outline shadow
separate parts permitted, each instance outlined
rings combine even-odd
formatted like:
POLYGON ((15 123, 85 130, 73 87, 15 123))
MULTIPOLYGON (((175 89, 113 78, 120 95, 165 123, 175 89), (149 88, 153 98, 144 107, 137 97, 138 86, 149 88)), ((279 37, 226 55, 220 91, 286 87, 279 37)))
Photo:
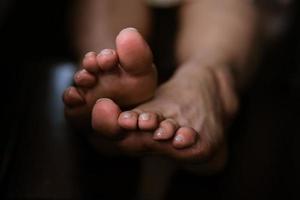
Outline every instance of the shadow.
MULTIPOLYGON (((139 160, 121 157, 113 158, 99 156, 87 143, 84 137, 71 131, 64 120, 61 93, 71 82, 72 75, 76 67, 69 61, 73 59, 72 52, 68 47, 68 35, 65 22, 68 1, 19 1, 7 16, 8 20, 1 27, 0 43, 5 51, 1 65, 8 81, 3 79, 4 109, 4 130, 0 135, 0 162, 1 199, 130 199, 134 196, 139 170, 139 160)), ((197 197, 205 199, 272 199, 276 198, 291 199, 299 199, 298 187, 300 178, 299 173, 300 165, 299 152, 299 128, 300 76, 299 21, 298 16, 292 29, 280 42, 269 48, 253 85, 242 97, 242 106, 239 116, 230 130, 230 158, 228 166, 222 173, 209 177, 200 177, 181 171, 174 175, 167 199, 193 199, 197 197)), ((165 10, 155 10, 157 26, 162 33, 167 31, 163 24, 170 19, 176 22, 176 8, 165 15, 165 10)), ((166 48, 156 54, 156 59, 161 61, 160 66, 168 65, 171 69, 174 62, 162 59, 171 46, 166 44, 166 48)), ((153 43, 160 43, 163 38, 153 38, 153 43)), ((172 43, 173 38, 168 38, 168 44, 172 43)), ((172 74, 162 71, 166 77, 172 74)), ((171 29, 176 30, 176 26, 171 29)))

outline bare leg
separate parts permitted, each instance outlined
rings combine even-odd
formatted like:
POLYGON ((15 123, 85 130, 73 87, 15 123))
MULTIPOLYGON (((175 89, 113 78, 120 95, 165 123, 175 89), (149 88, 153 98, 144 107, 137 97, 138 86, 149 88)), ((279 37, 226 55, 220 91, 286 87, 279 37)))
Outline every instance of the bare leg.
MULTIPOLYGON (((75 33, 74 38, 74 45, 78 55, 86 54, 82 61, 82 68, 74 75, 74 81, 77 87, 71 87, 66 90, 64 94, 65 110, 66 115, 71 122, 77 126, 81 127, 90 124, 90 116, 92 108, 96 101, 100 98, 99 102, 107 102, 107 98, 114 100, 122 107, 129 107, 145 101, 149 99, 153 96, 156 86, 157 77, 155 67, 152 62, 152 54, 147 45, 141 36, 148 38, 150 30, 150 16, 149 9, 144 5, 143 1, 137 0, 126 1, 120 0, 78 0, 74 10, 74 14, 72 27, 75 33), (127 27, 134 27, 138 29, 139 33, 133 31, 128 29, 119 33, 119 31, 127 27)), ((91 123, 96 129, 101 126, 103 135, 110 137, 116 136, 116 134, 111 134, 121 131, 115 126, 103 126, 101 114, 105 114, 104 118, 109 119, 112 124, 117 122, 113 120, 116 116, 112 113, 119 113, 119 108, 108 106, 102 109, 98 109, 96 114, 100 120, 95 120, 91 123)), ((110 144, 97 137, 97 146, 101 146, 101 152, 107 152, 112 153, 110 144)), ((147 171, 143 168, 141 174, 141 180, 147 179, 147 171)), ((126 118, 135 118, 135 114, 127 113, 126 118)), ((143 186, 145 181, 141 181, 140 188, 146 188, 143 186)), ((92 142, 93 135, 89 135, 92 142)))
POLYGON ((103 99, 95 104, 92 115, 92 119, 95 130, 101 135, 109 129, 112 136, 123 129, 128 130, 123 138, 112 142, 121 151, 135 154, 149 152, 156 154, 162 154, 184 162, 184 166, 202 173, 210 173, 222 170, 226 161, 226 140, 225 129, 237 110, 238 102, 236 95, 236 88, 241 86, 248 81, 248 75, 252 70, 247 64, 251 57, 256 44, 257 22, 257 12, 254 5, 249 2, 234 0, 227 0, 221 1, 215 0, 191 1, 184 2, 181 11, 181 29, 178 40, 177 56, 179 63, 179 67, 172 78, 158 89, 153 99, 125 113, 121 113, 119 105, 109 99, 103 99), (107 115, 113 116, 107 119, 107 115))
POLYGON ((151 18, 149 8, 145 5, 143 1, 137 0, 124 1, 122 0, 77 0, 75 3, 73 15, 71 18, 71 28, 74 33, 74 44, 79 56, 81 56, 90 51, 98 52, 105 48, 115 49, 114 41, 120 30, 121 30, 127 27, 133 27, 137 28, 144 38, 148 38, 151 29, 150 24, 151 18))
MULTIPOLYGON (((249 75, 253 70, 253 65, 249 65, 249 61, 253 61, 253 52, 257 50, 258 38, 260 34, 258 27, 259 14, 256 6, 249 1, 227 0, 222 1, 216 0, 208 0, 196 1, 189 0, 183 4, 181 10, 181 27, 178 39, 177 57, 179 62, 179 67, 173 77, 167 82, 159 87, 153 99, 131 111, 140 115, 132 120, 138 125, 138 129, 124 125, 121 112, 118 125, 123 128, 129 130, 126 137, 116 142, 117 147, 124 151, 131 152, 152 152, 166 155, 186 163, 199 163, 193 166, 198 172, 209 173, 221 170, 226 162, 226 140, 225 129, 235 114, 238 107, 237 88, 242 88, 249 80, 249 75), (160 129, 155 131, 154 137, 152 130, 156 129, 157 123, 160 129)), ((94 111, 107 105, 103 102, 94 106, 94 111)), ((92 115, 93 119, 97 121, 97 115, 92 115)), ((101 126, 97 130, 101 133, 101 126)))

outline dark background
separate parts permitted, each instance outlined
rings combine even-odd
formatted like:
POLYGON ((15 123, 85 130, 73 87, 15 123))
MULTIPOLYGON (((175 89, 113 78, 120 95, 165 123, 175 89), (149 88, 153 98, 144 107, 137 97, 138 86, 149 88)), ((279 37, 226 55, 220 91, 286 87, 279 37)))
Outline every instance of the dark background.
MULTIPOLYGON (((0 199, 120 199, 132 199, 139 170, 139 160, 124 158, 107 158, 98 156, 86 143, 84 139, 69 130, 62 117, 62 106, 59 93, 64 89, 57 87, 54 82, 62 64, 72 62, 74 58, 70 46, 70 33, 67 28, 67 18, 70 1, 49 0, 41 1, 35 0, 21 1, 11 0, 1 3, 0 37, 2 80, 2 117, 3 125, 0 136, 0 199)), ((291 199, 300 199, 299 189, 300 183, 300 160, 299 155, 300 125, 300 79, 299 16, 297 11, 288 32, 277 42, 268 47, 254 83, 242 96, 241 111, 230 131, 230 155, 229 164, 223 172, 211 177, 200 177, 191 175, 185 172, 178 172, 173 178, 167 199, 272 199, 276 198, 291 199)), ((155 26, 162 30, 169 18, 174 19, 174 10, 154 10, 158 17, 155 26)), ((299 10, 299 5, 294 5, 295 11, 299 10)), ((160 58, 159 52, 156 58, 160 58)))

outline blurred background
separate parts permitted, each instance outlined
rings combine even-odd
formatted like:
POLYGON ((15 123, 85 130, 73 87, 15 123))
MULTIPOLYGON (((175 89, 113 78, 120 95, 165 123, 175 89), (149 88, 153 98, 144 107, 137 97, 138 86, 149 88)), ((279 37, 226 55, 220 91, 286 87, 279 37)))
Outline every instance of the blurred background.
MULTIPOLYGON (((0 40, 2 77, 2 109, 3 127, 0 133, 0 199, 134 199, 140 165, 139 159, 99 157, 86 142, 82 136, 70 130, 64 121, 61 95, 64 89, 71 84, 72 75, 75 69, 75 59, 70 43, 70 33, 68 29, 68 18, 72 1, 46 0, 42 1, 34 0, 21 1, 13 0, 1 0, 0 5, 0 40)), ((190 199, 201 196, 202 199, 272 199, 276 198, 291 199, 300 199, 299 189, 300 185, 300 146, 298 142, 300 138, 300 64, 299 1, 293 5, 293 14, 286 32, 275 42, 268 46, 253 85, 243 94, 240 114, 230 130, 230 155, 228 167, 222 173, 209 177, 199 177, 181 171, 172 177, 172 184, 169 189, 167 199, 190 199)), ((169 21, 176 19, 176 8, 152 10, 156 17, 155 26, 163 33, 169 21)), ((157 60, 162 60, 161 66, 167 62, 161 58, 163 51, 155 54, 157 60)))

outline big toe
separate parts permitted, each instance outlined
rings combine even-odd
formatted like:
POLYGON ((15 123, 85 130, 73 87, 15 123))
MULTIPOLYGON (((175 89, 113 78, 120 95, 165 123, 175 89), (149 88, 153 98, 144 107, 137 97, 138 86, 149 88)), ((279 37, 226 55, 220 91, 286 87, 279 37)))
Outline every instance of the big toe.
POLYGON ((127 72, 134 75, 144 74, 153 71, 153 64, 152 53, 149 46, 148 45, 141 35, 136 29, 132 28, 124 28, 119 34, 116 39, 116 44, 117 52, 119 57, 119 61, 123 69, 127 72))
POLYGON ((120 131, 121 129, 118 124, 118 118, 121 112, 121 111, 118 105, 113 102, 112 100, 105 98, 100 98, 96 103, 92 111, 92 126, 95 131, 103 136, 110 138, 114 138, 120 136, 120 131))

